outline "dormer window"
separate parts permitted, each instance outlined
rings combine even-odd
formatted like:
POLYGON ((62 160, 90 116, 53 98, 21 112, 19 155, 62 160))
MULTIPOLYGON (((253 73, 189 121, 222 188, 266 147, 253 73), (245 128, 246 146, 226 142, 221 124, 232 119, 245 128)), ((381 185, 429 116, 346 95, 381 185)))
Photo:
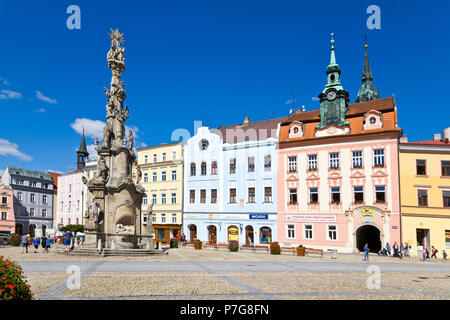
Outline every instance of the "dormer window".
POLYGON ((375 110, 371 110, 364 115, 363 126, 365 131, 366 130, 379 129, 383 127, 383 124, 382 113, 375 110))
POLYGON ((303 123, 296 121, 295 121, 290 124, 289 133, 289 138, 299 138, 303 137, 303 123))

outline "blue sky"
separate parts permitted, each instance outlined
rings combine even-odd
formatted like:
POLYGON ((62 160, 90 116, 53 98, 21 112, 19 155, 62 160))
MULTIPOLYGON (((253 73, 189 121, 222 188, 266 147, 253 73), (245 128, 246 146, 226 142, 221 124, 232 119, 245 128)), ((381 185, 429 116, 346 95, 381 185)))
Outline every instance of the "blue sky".
POLYGON ((247 114, 252 121, 288 115, 290 106, 286 104, 295 90, 296 102, 310 110, 319 109, 319 103, 313 100, 321 91, 326 82, 325 70, 329 62, 330 33, 335 32, 337 61, 342 69, 341 80, 353 103, 361 83, 364 49, 364 33, 369 36, 369 55, 375 84, 384 98, 395 95, 400 124, 410 140, 426 140, 450 125, 448 119, 450 103, 447 98, 450 55, 449 31, 450 5, 448 1, 299 1, 234 0, 220 1, 190 1, 44 0, 38 1, 0 0, 0 106, 2 113, 0 136, 0 171, 8 165, 21 166, 32 169, 68 172, 76 167, 76 151, 80 142, 80 129, 83 124, 88 132, 87 144, 91 145, 105 116, 106 99, 102 87, 109 87, 110 73, 106 61, 110 28, 118 28, 125 36, 127 70, 123 74, 131 116, 126 125, 137 130, 137 147, 170 142, 172 132, 179 127, 192 131, 196 119, 213 128, 242 122, 247 114), (68 30, 66 8, 73 3, 81 8, 81 30, 68 30), (378 5, 381 10, 381 30, 367 30, 368 5, 378 5))

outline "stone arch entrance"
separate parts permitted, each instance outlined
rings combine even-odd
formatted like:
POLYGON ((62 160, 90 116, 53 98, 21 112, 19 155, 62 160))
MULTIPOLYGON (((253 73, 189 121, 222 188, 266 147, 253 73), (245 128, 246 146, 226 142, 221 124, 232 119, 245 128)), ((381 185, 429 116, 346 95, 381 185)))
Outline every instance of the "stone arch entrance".
POLYGON ((189 232, 189 236, 190 242, 193 242, 196 237, 197 239, 197 226, 195 224, 192 224, 188 225, 189 232))
POLYGON ((35 224, 31 224, 30 226, 29 224, 29 232, 30 236, 34 238, 35 236, 35 232, 36 226, 35 224))
POLYGON ((15 228, 15 233, 18 234, 23 234, 24 232, 24 228, 22 224, 20 223, 16 223, 15 228))
POLYGON ((382 246, 381 237, 381 233, 380 229, 376 226, 372 224, 365 224, 367 225, 362 225, 358 227, 355 233, 356 237, 356 247, 360 252, 364 251, 364 246, 367 242, 369 249, 369 251, 373 253, 377 253, 381 250, 382 246))
POLYGON ((247 246, 252 245, 254 245, 254 230, 252 226, 251 225, 247 225, 249 226, 246 226, 245 231, 246 236, 245 238, 246 244, 247 246))

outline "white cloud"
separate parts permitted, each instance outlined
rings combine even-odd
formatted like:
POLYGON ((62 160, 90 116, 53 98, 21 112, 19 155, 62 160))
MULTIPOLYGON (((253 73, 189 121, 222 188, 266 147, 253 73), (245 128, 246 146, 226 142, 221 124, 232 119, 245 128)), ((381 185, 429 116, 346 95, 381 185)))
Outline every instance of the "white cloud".
POLYGON ((38 109, 33 111, 32 113, 45 113, 47 110, 44 108, 40 108, 38 109))
POLYGON ((312 97, 312 101, 319 101, 321 100, 317 97, 312 97))
POLYGON ((96 160, 98 158, 98 154, 95 148, 97 147, 93 144, 89 144, 91 145, 87 145, 87 150, 89 154, 89 159, 92 160, 96 160))
POLYGON ((140 145, 142 149, 143 148, 147 147, 149 146, 145 143, 143 141, 140 145))
POLYGON ((7 140, 3 139, 0 138, 0 155, 6 156, 9 155, 13 156, 25 161, 32 161, 33 159, 32 157, 23 153, 18 150, 18 145, 7 140))
POLYGON ((64 172, 56 170, 47 169, 46 171, 47 173, 52 172, 50 173, 64 174, 64 172))
POLYGON ((4 85, 9 85, 9 81, 6 79, 2 77, 0 77, 0 82, 4 85))
POLYGON ((290 100, 286 101, 285 104, 286 105, 292 105, 293 101, 291 98, 290 100))
POLYGON ((105 125, 105 123, 99 120, 93 120, 85 118, 78 118, 70 125, 80 136, 83 132, 83 127, 84 129, 85 136, 89 137, 93 139, 97 138, 97 139, 101 140, 103 136, 103 128, 105 125))
POLYGON ((39 91, 36 91, 36 96, 39 100, 52 104, 57 104, 57 103, 56 99, 52 99, 46 96, 39 91))
POLYGON ((9 90, 1 90, 0 97, 1 100, 14 99, 20 99, 22 95, 21 94, 21 93, 9 90))

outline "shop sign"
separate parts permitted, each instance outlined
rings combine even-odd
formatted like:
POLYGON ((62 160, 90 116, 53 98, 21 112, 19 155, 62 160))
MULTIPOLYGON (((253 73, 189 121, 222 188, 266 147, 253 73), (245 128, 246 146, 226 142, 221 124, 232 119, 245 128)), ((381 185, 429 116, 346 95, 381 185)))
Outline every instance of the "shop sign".
POLYGON ((267 221, 268 217, 268 214, 250 214, 249 217, 249 219, 266 219, 267 221))
POLYGON ((392 229, 398 229, 398 226, 392 226, 392 229))
POLYGON ((332 223, 336 222, 336 215, 287 215, 286 217, 286 221, 289 222, 295 222, 314 223, 314 222, 321 223, 332 223))

